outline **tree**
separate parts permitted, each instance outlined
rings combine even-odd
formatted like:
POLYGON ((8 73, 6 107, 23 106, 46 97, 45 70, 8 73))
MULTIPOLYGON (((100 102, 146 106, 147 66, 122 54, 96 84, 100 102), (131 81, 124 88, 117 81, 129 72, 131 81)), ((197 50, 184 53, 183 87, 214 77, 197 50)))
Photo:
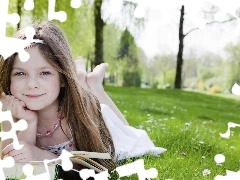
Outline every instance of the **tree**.
POLYGON ((179 34, 179 48, 177 58, 177 65, 176 69, 175 84, 174 82, 175 88, 179 89, 181 88, 182 80, 182 73, 183 57, 183 50, 184 46, 183 42, 185 35, 184 37, 183 30, 184 13, 184 6, 182 5, 180 17, 179 34))
POLYGON ((174 86, 174 72, 175 68, 176 60, 175 56, 172 54, 166 54, 164 55, 156 55, 148 64, 148 69, 146 73, 149 76, 150 80, 149 80, 152 87, 156 88, 160 86, 162 88, 173 88, 174 86))
POLYGON ((227 86, 229 90, 231 90, 230 89, 234 83, 236 83, 240 84, 240 71, 239 73, 240 65, 240 58, 239 60, 240 54, 240 39, 235 45, 233 44, 228 44, 225 49, 228 54, 228 60, 227 58, 228 65, 226 66, 227 68, 226 79, 227 77, 227 86))
POLYGON ((58 2, 56 7, 56 11, 64 11, 66 12, 68 17, 66 21, 64 22, 55 21, 61 28, 64 32, 68 40, 72 50, 75 59, 79 56, 81 56, 85 59, 93 59, 94 49, 94 42, 95 38, 94 31, 94 25, 93 8, 93 4, 85 0, 86 1, 82 1, 82 4, 80 8, 74 9, 70 7, 70 2, 67 7, 66 4, 59 2, 61 1, 58 2))
POLYGON ((108 71, 106 74, 106 76, 110 77, 108 79, 110 83, 112 83, 120 85, 121 83, 119 78, 121 73, 121 69, 119 68, 120 64, 120 61, 116 62, 118 49, 119 49, 121 34, 122 36, 122 30, 119 29, 116 25, 112 24, 106 24, 104 28, 104 62, 106 62, 109 64, 108 71))
POLYGON ((122 60, 126 62, 125 67, 123 70, 123 86, 134 86, 139 87, 141 84, 141 80, 138 63, 138 49, 136 45, 133 37, 130 32, 126 29, 123 33, 120 40, 120 46, 118 52, 117 58, 118 60, 122 60))
MULTIPOLYGON (((57 24, 62 30, 66 36, 68 40, 72 50, 74 57, 83 56, 86 60, 89 54, 93 54, 94 50, 94 28, 93 7, 93 3, 86 0, 82 0, 82 4, 80 8, 75 9, 71 7, 70 2, 66 3, 62 3, 61 1, 56 1, 55 11, 65 11, 68 17, 65 22, 59 22, 57 19, 52 21, 57 24)), ((23 7, 25 0, 13 0, 15 1, 9 4, 9 9, 10 13, 19 13, 21 21, 16 27, 8 26, 7 31, 7 36, 12 36, 16 31, 18 27, 23 27, 30 24, 48 21, 48 0, 34 1, 34 9, 30 11, 26 11, 23 7)))
MULTIPOLYGON (((182 87, 182 74, 183 58, 184 40, 184 38, 192 32, 198 29, 199 28, 196 28, 192 29, 185 34, 183 33, 184 15, 185 14, 184 5, 182 5, 180 12, 181 12, 180 15, 179 32, 179 48, 177 58, 176 74, 175 79, 175 88, 177 89, 181 89, 182 87)), ((217 10, 215 6, 211 5, 210 8, 211 10, 207 12, 208 11, 203 11, 205 17, 212 17, 214 13, 216 13, 217 10)), ((224 22, 212 21, 207 23, 207 25, 209 25, 215 23, 224 23, 229 22, 236 19, 229 16, 228 18, 227 16, 227 20, 223 21, 224 22)))
POLYGON ((95 33, 95 50, 94 65, 96 66, 104 62, 103 57, 103 35, 104 23, 101 16, 102 13, 101 12, 102 0, 95 0, 94 3, 94 15, 95 33))

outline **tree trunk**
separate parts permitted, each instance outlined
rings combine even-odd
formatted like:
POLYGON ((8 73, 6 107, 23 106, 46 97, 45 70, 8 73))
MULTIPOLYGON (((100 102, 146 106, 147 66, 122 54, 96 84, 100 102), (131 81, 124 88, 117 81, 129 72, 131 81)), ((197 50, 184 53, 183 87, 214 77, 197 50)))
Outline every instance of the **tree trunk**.
POLYGON ((177 65, 176 69, 175 84, 175 88, 177 89, 181 89, 182 85, 182 73, 183 57, 183 49, 184 47, 183 42, 184 38, 183 29, 184 13, 184 6, 182 5, 180 18, 179 31, 179 49, 177 57, 177 65))
POLYGON ((95 53, 94 62, 94 66, 96 66, 104 62, 103 59, 103 33, 104 23, 101 17, 101 12, 102 0, 95 0, 94 3, 94 7, 95 29, 95 53))

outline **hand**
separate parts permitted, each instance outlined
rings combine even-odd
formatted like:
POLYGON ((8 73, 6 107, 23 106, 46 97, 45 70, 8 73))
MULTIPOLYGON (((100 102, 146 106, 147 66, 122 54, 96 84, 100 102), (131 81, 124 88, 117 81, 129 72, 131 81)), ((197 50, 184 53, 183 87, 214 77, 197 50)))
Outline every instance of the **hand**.
POLYGON ((33 111, 29 110, 26 108, 26 104, 22 101, 18 99, 13 96, 9 95, 7 95, 4 93, 3 92, 1 98, 0 96, 0 101, 1 101, 3 105, 2 107, 2 111, 5 111, 10 110, 15 121, 21 119, 25 119, 29 123, 30 121, 34 121, 37 122, 37 114, 33 111))
POLYGON ((42 161, 45 159, 53 159, 58 157, 56 155, 49 152, 41 149, 37 147, 36 146, 29 143, 23 141, 19 141, 20 143, 20 144, 24 145, 22 149, 19 150, 15 150, 12 144, 7 145, 2 151, 2 153, 3 157, 8 156, 10 156, 14 158, 15 162, 23 162, 38 161, 42 161))

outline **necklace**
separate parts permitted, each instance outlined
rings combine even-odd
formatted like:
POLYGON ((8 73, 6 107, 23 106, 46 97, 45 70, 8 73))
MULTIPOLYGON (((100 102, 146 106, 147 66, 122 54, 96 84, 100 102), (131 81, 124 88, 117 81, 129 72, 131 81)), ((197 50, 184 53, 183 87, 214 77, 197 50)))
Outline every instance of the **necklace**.
POLYGON ((37 134, 36 134, 38 138, 45 137, 51 137, 55 131, 59 128, 60 124, 60 121, 65 117, 63 116, 59 113, 58 116, 57 114, 58 119, 57 123, 55 123, 52 130, 51 131, 47 131, 47 132, 48 133, 44 134, 37 132, 37 134))

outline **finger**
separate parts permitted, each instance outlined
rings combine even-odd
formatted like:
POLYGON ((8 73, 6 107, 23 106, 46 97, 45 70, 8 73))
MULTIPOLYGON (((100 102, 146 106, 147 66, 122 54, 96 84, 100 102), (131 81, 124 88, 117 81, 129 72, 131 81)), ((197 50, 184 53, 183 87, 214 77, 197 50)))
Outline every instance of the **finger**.
POLYGON ((2 111, 6 111, 7 109, 7 99, 8 99, 6 94, 3 92, 1 95, 0 100, 2 103, 2 111))
POLYGON ((23 108, 18 101, 20 100, 14 99, 12 103, 11 112, 12 112, 12 116, 15 118, 19 119, 19 117, 23 108))
POLYGON ((29 111, 26 106, 25 102, 22 101, 16 98, 13 99, 11 110, 12 114, 12 115, 16 120, 19 119, 24 119, 24 116, 26 119, 27 115, 27 111, 29 111))
POLYGON ((10 152, 14 150, 12 142, 10 145, 9 143, 6 147, 5 145, 5 148, 2 149, 2 155, 5 156, 9 154, 10 152))
POLYGON ((25 110, 27 109, 26 105, 24 101, 18 100, 19 105, 25 110))
POLYGON ((15 99, 14 96, 7 96, 8 100, 7 106, 7 110, 10 110, 13 114, 12 110, 13 112, 13 104, 15 99))
POLYGON ((18 150, 14 150, 10 151, 6 156, 5 154, 4 158, 8 156, 14 157, 13 158, 16 163, 17 162, 24 162, 25 161, 25 157, 23 153, 24 152, 22 152, 18 150))
POLYGON ((9 156, 13 157, 15 162, 19 162, 24 159, 25 159, 24 156, 24 154, 23 153, 16 150, 14 150, 10 152, 9 155, 9 156))

